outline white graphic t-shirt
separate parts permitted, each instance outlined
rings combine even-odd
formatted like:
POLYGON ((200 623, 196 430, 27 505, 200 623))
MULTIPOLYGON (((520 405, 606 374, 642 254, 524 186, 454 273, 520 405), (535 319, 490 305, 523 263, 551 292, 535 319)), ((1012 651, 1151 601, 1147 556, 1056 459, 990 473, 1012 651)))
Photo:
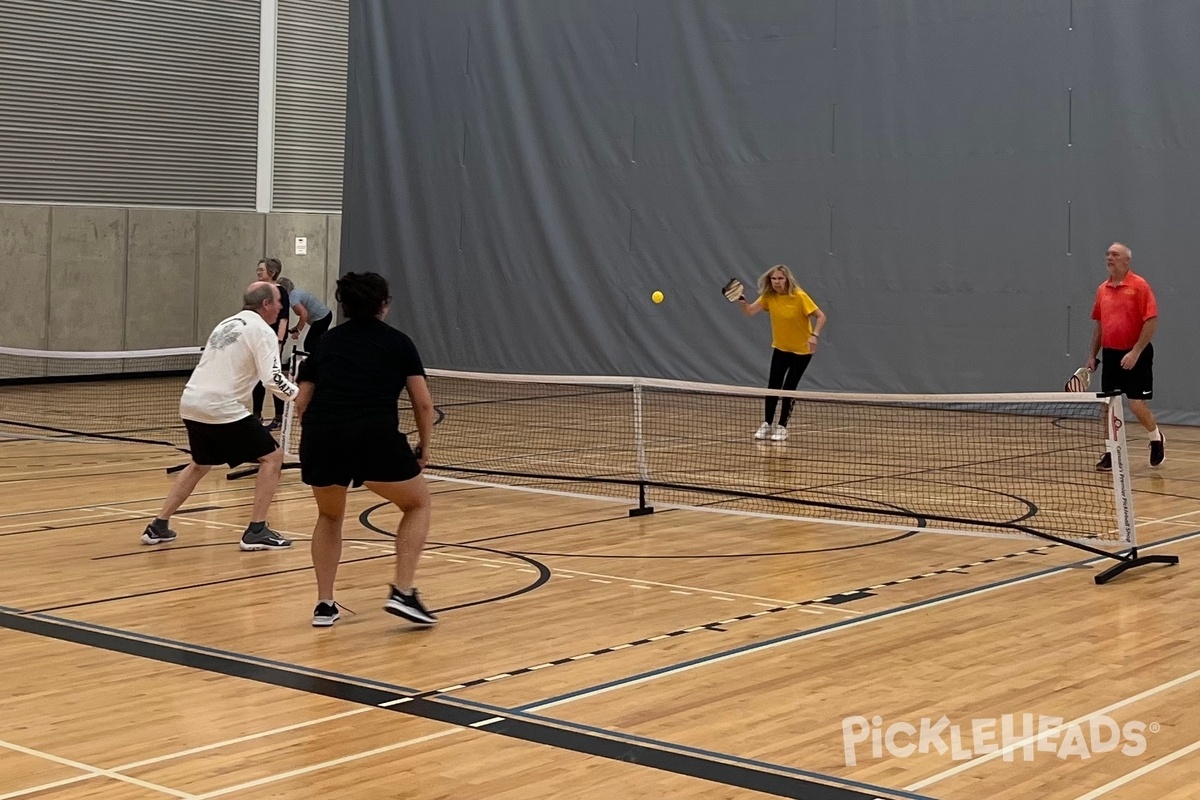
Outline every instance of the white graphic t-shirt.
POLYGON ((299 389, 284 376, 280 365, 277 335, 257 312, 244 310, 218 324, 211 333, 201 358, 181 395, 180 414, 185 419, 211 424, 223 424, 237 421, 249 415, 244 401, 259 381, 275 395, 285 400, 294 399, 299 389))

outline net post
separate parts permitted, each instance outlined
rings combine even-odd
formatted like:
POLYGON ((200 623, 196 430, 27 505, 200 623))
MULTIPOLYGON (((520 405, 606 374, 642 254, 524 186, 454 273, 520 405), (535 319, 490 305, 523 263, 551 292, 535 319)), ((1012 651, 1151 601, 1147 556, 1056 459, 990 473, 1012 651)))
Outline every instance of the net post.
MULTIPOLYGON (((280 445, 284 460, 281 469, 300 469, 298 454, 290 452, 288 448, 294 423, 294 400, 289 400, 285 402, 282 424, 279 429, 281 438, 280 445)), ((294 348, 288 377, 290 381, 295 382, 299 372, 299 365, 308 356, 305 352, 294 348)), ((258 474, 259 466, 255 465, 227 473, 226 479, 232 481, 258 474)))
POLYGON ((1096 584, 1103 585, 1131 568, 1154 563, 1176 565, 1180 562, 1178 556, 1166 554, 1142 555, 1138 554, 1128 450, 1125 432, 1124 402, 1120 395, 1105 398, 1106 429, 1106 449, 1111 459, 1116 504, 1117 530, 1121 542, 1129 546, 1128 552, 1112 555, 1119 563, 1096 575, 1094 579, 1096 584))
MULTIPOLYGON (((295 402, 293 398, 286 402, 283 423, 281 429, 282 442, 281 447, 285 461, 298 461, 298 453, 293 453, 288 449, 292 441, 291 434, 295 426, 295 402)), ((298 349, 294 349, 289 378, 295 383, 299 373, 300 366, 307 357, 306 353, 298 349)))
POLYGON ((633 383, 633 411, 634 433, 638 474, 638 507, 630 510, 628 515, 632 517, 648 515, 654 512, 654 508, 647 504, 646 491, 649 478, 649 473, 645 447, 645 440, 643 426, 643 387, 636 377, 633 383))
POLYGON ((1105 410, 1106 416, 1106 449, 1111 458, 1115 498, 1117 532, 1121 542, 1136 550, 1137 542, 1127 444, 1125 432, 1124 404, 1121 394, 1106 398, 1105 410))

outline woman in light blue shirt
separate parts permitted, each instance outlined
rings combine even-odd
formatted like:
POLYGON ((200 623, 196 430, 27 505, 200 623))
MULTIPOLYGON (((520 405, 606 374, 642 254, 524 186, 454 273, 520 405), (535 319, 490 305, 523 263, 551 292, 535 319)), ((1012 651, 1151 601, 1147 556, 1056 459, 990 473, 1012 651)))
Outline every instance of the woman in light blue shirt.
POLYGON ((299 318, 297 326, 290 330, 293 340, 297 340, 307 326, 308 332, 304 344, 305 352, 313 353, 321 336, 328 330, 333 318, 331 310, 319 299, 304 289, 295 288, 293 282, 287 278, 282 278, 278 281, 287 291, 294 310, 299 318))

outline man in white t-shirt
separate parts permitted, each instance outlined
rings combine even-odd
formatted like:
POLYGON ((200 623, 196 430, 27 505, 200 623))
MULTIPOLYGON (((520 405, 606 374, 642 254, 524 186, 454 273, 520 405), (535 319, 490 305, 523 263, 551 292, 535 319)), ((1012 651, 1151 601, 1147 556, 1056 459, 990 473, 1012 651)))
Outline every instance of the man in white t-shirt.
POLYGON ((299 389, 281 371, 277 336, 266 320, 277 319, 281 306, 280 290, 271 283, 257 282, 249 286, 243 297, 243 311, 220 322, 209 337, 203 353, 182 394, 179 410, 187 431, 192 460, 177 477, 158 516, 144 531, 141 542, 151 545, 172 542, 177 536, 169 527, 170 516, 183 504, 212 466, 225 463, 231 467, 255 461, 259 462, 251 520, 240 541, 242 551, 287 549, 292 543, 267 527, 266 516, 278 484, 283 456, 275 441, 244 405, 244 400, 259 381, 271 392, 286 401, 295 397, 299 389))

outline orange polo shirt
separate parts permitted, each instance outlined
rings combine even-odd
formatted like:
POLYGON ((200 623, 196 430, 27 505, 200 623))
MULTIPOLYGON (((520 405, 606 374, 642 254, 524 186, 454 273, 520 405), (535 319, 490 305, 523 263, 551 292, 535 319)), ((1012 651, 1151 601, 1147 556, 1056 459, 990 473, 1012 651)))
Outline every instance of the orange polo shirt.
POLYGON ((1128 351, 1136 345, 1146 321, 1157 317, 1156 299, 1148 283, 1130 270, 1119 284, 1114 284, 1108 279, 1100 285, 1097 291, 1091 318, 1100 322, 1101 332, 1101 347, 1128 351))

